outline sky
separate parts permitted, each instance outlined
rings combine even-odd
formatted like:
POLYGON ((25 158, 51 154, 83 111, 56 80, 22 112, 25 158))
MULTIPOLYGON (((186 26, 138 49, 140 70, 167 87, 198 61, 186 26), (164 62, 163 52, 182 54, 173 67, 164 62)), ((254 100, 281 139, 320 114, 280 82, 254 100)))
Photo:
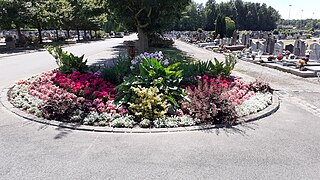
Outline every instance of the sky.
MULTIPOLYGON (((306 18, 320 19, 320 0, 242 0, 244 1, 248 1, 261 3, 265 3, 269 6, 271 6, 277 10, 278 10, 281 15, 282 19, 301 19, 308 19, 306 18), (289 5, 291 5, 291 9, 290 7, 289 5), (290 18, 289 18, 289 14, 290 14, 290 18)), ((198 3, 202 3, 204 4, 208 1, 206 0, 192 0, 198 3)), ((216 0, 217 3, 231 1, 229 0, 216 0)))

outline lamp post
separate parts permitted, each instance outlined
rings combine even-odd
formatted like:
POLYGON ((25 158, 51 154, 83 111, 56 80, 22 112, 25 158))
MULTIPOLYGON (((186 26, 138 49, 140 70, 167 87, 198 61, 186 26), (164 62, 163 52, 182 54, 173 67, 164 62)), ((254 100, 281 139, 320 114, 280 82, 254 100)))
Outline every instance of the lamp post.
POLYGON ((291 9, 292 5, 289 5, 289 21, 290 19, 291 9))

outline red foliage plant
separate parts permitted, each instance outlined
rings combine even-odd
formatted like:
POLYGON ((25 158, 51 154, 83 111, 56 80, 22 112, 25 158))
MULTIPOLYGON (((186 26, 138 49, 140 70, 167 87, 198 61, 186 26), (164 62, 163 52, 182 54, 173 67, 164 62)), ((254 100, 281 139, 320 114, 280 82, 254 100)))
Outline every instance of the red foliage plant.
POLYGON ((225 93, 230 88, 231 82, 228 81, 219 77, 217 79, 213 78, 209 78, 206 74, 205 76, 199 78, 198 82, 198 86, 194 89, 187 88, 188 94, 188 100, 182 103, 181 108, 184 114, 188 114, 195 118, 199 119, 203 122, 215 124, 221 123, 228 124, 232 124, 235 122, 236 116, 235 106, 231 103, 225 93))

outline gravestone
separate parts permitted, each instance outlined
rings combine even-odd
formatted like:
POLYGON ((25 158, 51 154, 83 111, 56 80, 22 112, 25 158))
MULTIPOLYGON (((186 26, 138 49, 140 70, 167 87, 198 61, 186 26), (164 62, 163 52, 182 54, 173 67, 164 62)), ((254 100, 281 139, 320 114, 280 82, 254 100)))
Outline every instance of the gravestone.
POLYGON ((237 32, 238 31, 234 30, 232 38, 232 45, 236 45, 237 41, 237 32))
POLYGON ((270 55, 272 55, 274 51, 274 47, 276 40, 270 37, 268 37, 266 41, 266 51, 264 51, 270 55))
POLYGON ((297 39, 294 44, 294 48, 293 51, 294 55, 299 56, 305 56, 306 46, 305 42, 299 39, 297 39))
POLYGON ((285 46, 285 50, 287 50, 291 52, 289 53, 293 53, 294 46, 291 44, 289 44, 285 46))
POLYGON ((251 46, 253 42, 251 38, 250 37, 248 44, 250 46, 251 46))
POLYGON ((219 39, 219 45, 223 45, 223 39, 219 39))
POLYGON ((274 46, 274 50, 273 55, 277 56, 278 55, 283 53, 283 43, 277 42, 279 43, 275 43, 274 46))
POLYGON ((258 51, 257 50, 257 43, 252 43, 251 46, 251 50, 254 52, 258 51))
POLYGON ((269 34, 266 30, 264 33, 263 31, 263 38, 266 39, 270 36, 267 34, 269 34))
POLYGON ((228 45, 232 45, 232 41, 231 38, 227 38, 227 41, 228 45))
POLYGON ((258 50, 262 52, 263 55, 265 53, 266 47, 265 49, 265 44, 263 44, 259 43, 258 49, 260 49, 258 50))
POLYGON ((318 43, 314 43, 310 45, 310 51, 311 49, 310 55, 310 59, 315 60, 317 60, 319 63, 320 59, 320 45, 318 43))
POLYGON ((223 43, 224 45, 228 45, 228 38, 223 38, 223 43))
POLYGON ((242 45, 246 45, 245 46, 249 44, 249 36, 251 35, 247 34, 243 34, 242 37, 241 41, 242 45))

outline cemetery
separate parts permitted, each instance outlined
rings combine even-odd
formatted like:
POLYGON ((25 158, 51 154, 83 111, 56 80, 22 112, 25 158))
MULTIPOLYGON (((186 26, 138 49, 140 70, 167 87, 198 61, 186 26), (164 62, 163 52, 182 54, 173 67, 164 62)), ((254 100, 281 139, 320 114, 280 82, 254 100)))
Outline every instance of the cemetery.
POLYGON ((293 37, 289 36, 285 37, 276 36, 269 32, 256 31, 248 32, 239 32, 235 31, 233 37, 229 38, 215 38, 208 32, 172 32, 169 34, 175 34, 175 37, 185 42, 190 43, 209 50, 222 53, 234 53, 241 57, 240 59, 283 71, 303 77, 318 77, 320 70, 320 40, 319 36, 306 40, 305 37, 296 35, 293 37))
POLYGON ((319 2, 315 0, 295 1, 226 0, 25 0, 0 0, 0 162, 0 179, 319 179, 320 125, 320 24, 319 2))

